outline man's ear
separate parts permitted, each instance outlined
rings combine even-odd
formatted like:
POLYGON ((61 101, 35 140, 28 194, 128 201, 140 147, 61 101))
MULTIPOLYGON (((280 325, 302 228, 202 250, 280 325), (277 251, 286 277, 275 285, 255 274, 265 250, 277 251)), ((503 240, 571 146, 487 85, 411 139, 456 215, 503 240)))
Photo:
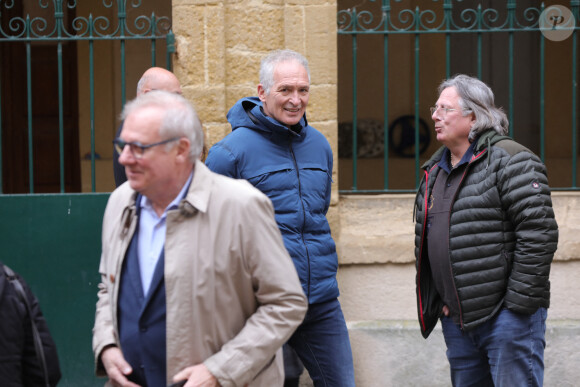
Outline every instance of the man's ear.
POLYGON ((188 162, 189 160, 189 156, 191 144, 189 139, 186 137, 181 137, 178 142, 177 147, 176 145, 177 152, 177 156, 176 156, 180 161, 184 161, 188 162))
POLYGON ((262 84, 258 84, 257 89, 259 99, 263 102, 265 101, 266 97, 266 93, 264 88, 262 84))
POLYGON ((472 127, 475 123, 476 122, 476 118, 475 113, 471 112, 473 113, 469 113, 471 114, 471 125, 472 127))

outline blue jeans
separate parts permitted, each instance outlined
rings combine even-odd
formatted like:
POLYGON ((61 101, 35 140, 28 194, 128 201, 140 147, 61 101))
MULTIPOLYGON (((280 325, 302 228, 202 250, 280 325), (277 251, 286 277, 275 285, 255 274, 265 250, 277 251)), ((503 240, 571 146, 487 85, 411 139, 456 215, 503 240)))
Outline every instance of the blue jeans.
POLYGON ((348 332, 342 311, 338 300, 334 299, 330 301, 309 305, 304 321, 298 328, 288 342, 298 355, 306 368, 315 386, 336 387, 355 387, 353 361, 348 332))
POLYGON ((284 387, 297 386, 299 385, 299 380, 304 370, 304 367, 298 356, 288 343, 283 345, 283 358, 284 366, 285 380, 284 387))
POLYGON ((470 331, 464 332, 448 317, 441 317, 443 333, 447 347, 447 355, 450 365, 452 383, 454 387, 475 386, 509 387, 516 386, 542 386, 544 372, 545 324, 547 316, 546 308, 539 308, 533 315, 526 315, 515 313, 504 308, 494 318, 470 331))

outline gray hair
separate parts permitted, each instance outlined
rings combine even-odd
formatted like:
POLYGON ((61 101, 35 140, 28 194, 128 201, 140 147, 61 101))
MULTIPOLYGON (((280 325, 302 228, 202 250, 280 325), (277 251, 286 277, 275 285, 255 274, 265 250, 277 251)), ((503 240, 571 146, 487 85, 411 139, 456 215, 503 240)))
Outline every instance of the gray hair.
POLYGON ((439 94, 445 89, 449 87, 454 87, 460 97, 459 104, 464 110, 464 115, 468 114, 467 110, 471 111, 475 116, 475 122, 470 131, 468 138, 471 143, 481 133, 486 130, 491 128, 501 135, 507 135, 508 132, 509 122, 506 115, 501 108, 496 107, 494 103, 494 95, 491 89, 483 82, 479 79, 462 74, 458 74, 453 77, 443 81, 439 86, 438 90, 439 94))
MULTIPOLYGON (((162 139, 168 139, 174 137, 187 137, 190 141, 190 160, 193 162, 200 157, 204 143, 204 135, 201 122, 194 108, 185 98, 180 95, 161 90, 157 90, 142 95, 129 102, 125 105, 121 114, 121 119, 124 120, 131 114, 139 110, 154 107, 162 109, 163 111, 162 123, 159 129, 159 134, 162 139)), ((176 144, 170 142, 166 148, 170 148, 176 144)))
POLYGON ((295 61, 302 65, 306 69, 308 76, 308 81, 310 84, 310 72, 307 59, 299 53, 292 50, 286 49, 284 50, 277 50, 273 51, 264 58, 262 60, 259 75, 260 79, 260 83, 263 87, 266 94, 269 94, 271 89, 274 84, 274 73, 276 66, 280 63, 291 61, 295 61))

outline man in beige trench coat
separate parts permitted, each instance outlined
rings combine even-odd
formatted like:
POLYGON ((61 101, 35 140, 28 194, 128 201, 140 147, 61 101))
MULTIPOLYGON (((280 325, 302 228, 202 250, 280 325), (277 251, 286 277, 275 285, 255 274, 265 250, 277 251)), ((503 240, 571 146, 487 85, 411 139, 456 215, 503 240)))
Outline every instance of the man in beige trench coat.
POLYGON ((152 91, 128 103, 123 110, 124 127, 115 144, 120 154, 119 162, 126 167, 128 181, 111 194, 103 220, 99 289, 93 340, 97 375, 108 376, 111 386, 161 386, 184 380, 186 386, 281 386, 283 382, 281 347, 303 320, 307 305, 293 264, 283 244, 270 200, 247 182, 217 175, 207 169, 199 159, 203 144, 202 126, 193 108, 182 96, 162 91, 152 91))

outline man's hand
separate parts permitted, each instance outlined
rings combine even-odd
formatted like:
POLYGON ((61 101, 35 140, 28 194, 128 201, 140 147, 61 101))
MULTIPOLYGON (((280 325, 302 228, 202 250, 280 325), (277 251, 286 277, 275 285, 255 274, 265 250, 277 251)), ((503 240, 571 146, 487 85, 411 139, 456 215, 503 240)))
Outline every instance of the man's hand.
POLYGON ((442 309, 443 315, 447 317, 449 316, 450 312, 449 307, 446 305, 444 305, 442 309))
POLYGON ((120 349, 115 346, 111 346, 104 349, 101 354, 101 360, 108 376, 113 386, 128 387, 140 387, 140 386, 129 381, 125 376, 128 375, 132 372, 132 368, 126 361, 120 349))
POLYGON ((216 378, 212 375, 204 364, 199 364, 197 365, 188 367, 184 369, 177 374, 173 377, 173 381, 176 382, 183 380, 188 380, 184 387, 218 387, 219 384, 216 378))

